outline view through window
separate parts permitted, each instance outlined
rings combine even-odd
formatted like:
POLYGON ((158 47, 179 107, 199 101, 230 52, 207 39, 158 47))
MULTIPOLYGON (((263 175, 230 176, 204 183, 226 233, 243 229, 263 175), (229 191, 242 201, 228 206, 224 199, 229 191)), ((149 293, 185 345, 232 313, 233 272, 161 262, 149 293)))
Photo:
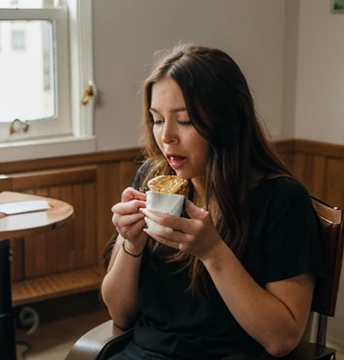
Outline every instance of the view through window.
POLYGON ((72 126, 70 112, 70 97, 69 44, 68 40, 69 32, 67 0, 0 0, 0 77, 1 81, 0 92, 0 142, 8 142, 26 139, 54 136, 67 136, 72 134, 72 126))
POLYGON ((2 104, 0 108, 0 116, 1 122, 11 122, 17 118, 21 120, 32 120, 53 117, 56 115, 56 102, 55 104, 56 93, 55 86, 56 82, 54 70, 53 37, 53 29, 52 22, 48 21, 0 21, 0 41, 1 45, 0 58, 0 77, 1 81, 0 92, 0 97, 2 104))

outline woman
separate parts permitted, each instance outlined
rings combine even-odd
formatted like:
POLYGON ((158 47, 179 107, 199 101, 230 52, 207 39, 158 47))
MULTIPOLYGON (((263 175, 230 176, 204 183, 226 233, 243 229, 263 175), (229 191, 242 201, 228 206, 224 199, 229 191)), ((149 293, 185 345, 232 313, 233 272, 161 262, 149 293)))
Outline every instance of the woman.
POLYGON ((109 248, 108 271, 102 285, 102 295, 114 323, 122 329, 134 328, 134 340, 119 354, 115 355, 112 359, 235 359, 252 359, 284 356, 295 348, 304 333, 310 309, 315 277, 323 275, 321 252, 317 223, 308 193, 302 185, 295 180, 265 138, 254 108, 253 100, 244 77, 236 63, 226 54, 220 50, 190 45, 179 45, 160 61, 144 84, 144 118, 146 133, 146 161, 139 170, 132 187, 123 192, 122 201, 113 207, 113 220, 118 236, 114 246, 109 248), (177 217, 146 209, 144 190, 148 180, 157 175, 172 173, 189 180, 190 190, 185 206, 185 216, 177 217), (165 227, 163 232, 155 235, 146 228, 145 217, 165 227))

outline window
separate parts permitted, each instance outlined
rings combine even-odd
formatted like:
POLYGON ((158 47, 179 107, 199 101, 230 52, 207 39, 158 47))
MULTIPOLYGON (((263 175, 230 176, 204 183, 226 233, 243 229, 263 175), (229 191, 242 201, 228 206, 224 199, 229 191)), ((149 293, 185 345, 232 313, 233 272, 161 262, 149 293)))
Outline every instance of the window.
POLYGON ((25 51, 26 49, 26 32, 25 30, 17 29, 12 29, 11 36, 12 40, 11 38, 12 51, 25 51))
POLYGON ((76 138, 89 137, 93 135, 93 100, 87 106, 83 106, 80 101, 85 87, 93 80, 91 17, 91 0, 0 0, 0 77, 1 81, 0 94, 0 149, 9 146, 15 146, 19 142, 44 140, 60 138, 76 138))

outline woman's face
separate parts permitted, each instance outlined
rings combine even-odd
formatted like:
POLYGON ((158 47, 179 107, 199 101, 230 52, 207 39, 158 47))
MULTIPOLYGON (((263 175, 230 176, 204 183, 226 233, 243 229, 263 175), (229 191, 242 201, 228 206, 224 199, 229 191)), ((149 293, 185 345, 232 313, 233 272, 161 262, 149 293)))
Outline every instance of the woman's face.
POLYGON ((204 176, 206 168, 208 149, 208 142, 199 134, 191 123, 180 87, 172 78, 166 77, 152 85, 152 90, 151 105, 150 112, 153 119, 153 134, 156 142, 172 168, 174 169, 177 175, 187 179, 193 179, 204 176))

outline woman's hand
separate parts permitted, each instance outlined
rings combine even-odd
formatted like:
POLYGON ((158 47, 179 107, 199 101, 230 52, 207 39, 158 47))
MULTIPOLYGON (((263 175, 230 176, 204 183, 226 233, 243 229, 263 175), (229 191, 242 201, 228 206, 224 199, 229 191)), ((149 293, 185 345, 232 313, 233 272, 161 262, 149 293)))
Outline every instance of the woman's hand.
POLYGON ((147 234, 160 243, 193 255, 204 261, 213 255, 223 242, 216 230, 211 219, 209 212, 199 208, 190 201, 186 199, 185 209, 190 219, 183 218, 145 208, 140 210, 145 216, 154 222, 163 226, 159 233, 154 233, 147 229, 143 229, 147 234))
POLYGON ((112 209, 113 214, 112 221, 115 226, 118 233, 127 241, 126 248, 133 253, 141 253, 147 241, 148 237, 142 230, 146 225, 143 219, 144 215, 138 209, 146 207, 146 195, 128 186, 123 192, 121 202, 113 206, 112 209))

